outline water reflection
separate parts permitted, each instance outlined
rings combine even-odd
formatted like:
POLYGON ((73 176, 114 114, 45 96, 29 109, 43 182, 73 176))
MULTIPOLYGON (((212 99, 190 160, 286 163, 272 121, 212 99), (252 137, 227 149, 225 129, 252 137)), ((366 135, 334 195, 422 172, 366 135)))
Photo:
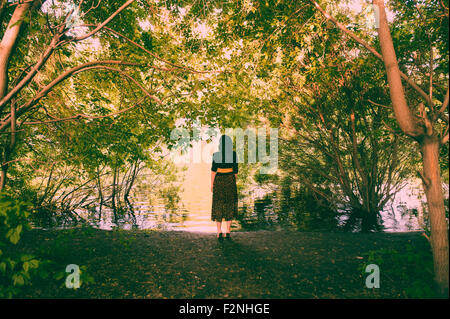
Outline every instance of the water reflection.
MULTIPOLYGON (((101 229, 110 230, 115 228, 134 229, 183 230, 205 232, 216 232, 216 224, 210 220, 212 195, 210 189, 210 175, 209 164, 191 164, 184 173, 183 183, 178 187, 166 188, 165 192, 156 192, 152 187, 139 186, 129 199, 128 206, 122 207, 114 212, 111 208, 105 207, 100 211, 99 207, 73 212, 67 212, 50 216, 44 212, 36 217, 33 224, 37 227, 48 228, 66 228, 81 224, 88 224, 101 229)), ((255 186, 246 188, 240 195, 238 216, 236 221, 232 224, 232 230, 249 230, 289 228, 310 231, 330 231, 338 229, 341 221, 336 214, 320 207, 307 193, 291 194, 288 187, 278 187, 266 188, 255 186)), ((404 231, 421 229, 425 223, 423 201, 415 186, 411 186, 401 193, 381 215, 383 220, 385 231, 404 231)))

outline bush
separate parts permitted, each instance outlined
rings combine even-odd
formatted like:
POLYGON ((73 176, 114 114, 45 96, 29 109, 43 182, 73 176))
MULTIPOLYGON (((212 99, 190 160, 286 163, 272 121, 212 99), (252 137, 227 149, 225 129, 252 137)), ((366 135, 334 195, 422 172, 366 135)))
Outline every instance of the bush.
POLYGON ((38 269, 42 262, 34 256, 29 254, 20 254, 14 247, 19 241, 23 232, 31 228, 28 219, 30 212, 30 205, 5 193, 0 193, 0 298, 11 298, 20 293, 22 287, 30 284, 32 277, 38 273, 38 269))
POLYGON ((405 298, 437 298, 433 280, 433 260, 430 250, 418 249, 410 244, 406 245, 406 251, 400 252, 394 249, 386 249, 384 248, 370 251, 363 255, 367 257, 367 262, 362 265, 362 271, 366 276, 365 269, 368 264, 376 264, 382 269, 381 274, 381 280, 394 277, 396 282, 400 282, 403 288, 402 293, 405 298))

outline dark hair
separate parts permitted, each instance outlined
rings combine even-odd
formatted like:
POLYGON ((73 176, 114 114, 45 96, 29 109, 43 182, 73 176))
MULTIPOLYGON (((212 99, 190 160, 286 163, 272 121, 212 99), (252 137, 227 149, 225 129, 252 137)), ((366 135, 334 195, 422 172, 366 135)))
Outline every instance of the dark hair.
POLYGON ((223 164, 224 163, 229 163, 233 161, 233 142, 231 137, 227 135, 223 135, 220 137, 219 144, 219 151, 221 154, 223 164))
POLYGON ((226 151, 233 148, 233 142, 230 136, 226 135, 222 135, 220 138, 219 145, 219 151, 222 151, 222 148, 225 152, 226 151))

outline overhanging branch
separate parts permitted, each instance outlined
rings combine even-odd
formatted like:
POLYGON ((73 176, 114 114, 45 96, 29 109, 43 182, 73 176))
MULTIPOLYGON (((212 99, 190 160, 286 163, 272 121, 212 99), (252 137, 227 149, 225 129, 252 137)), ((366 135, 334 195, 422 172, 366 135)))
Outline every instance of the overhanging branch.
MULTIPOLYGON (((382 55, 374 48, 368 43, 359 37, 353 32, 347 29, 343 24, 338 21, 324 10, 316 1, 310 0, 320 13, 327 19, 335 24, 340 30, 360 44, 379 59, 383 60, 382 55)), ((429 95, 422 89, 411 79, 407 75, 400 71, 400 76, 414 89, 422 96, 430 107, 433 107, 433 103, 429 95)))
POLYGON ((99 119, 113 116, 121 114, 126 112, 134 108, 139 105, 144 101, 147 96, 144 96, 137 101, 131 106, 127 108, 106 115, 98 116, 93 116, 85 114, 77 114, 73 116, 64 118, 53 118, 52 120, 42 121, 38 121, 22 122, 21 125, 28 125, 47 124, 51 123, 67 121, 79 119, 83 119, 82 118, 91 120, 95 119, 99 119))
MULTIPOLYGON (((131 62, 120 61, 116 60, 106 60, 102 61, 98 61, 88 62, 72 68, 66 71, 61 74, 47 85, 32 99, 17 109, 17 118, 29 110, 51 91, 54 87, 60 83, 74 74, 78 73, 87 69, 93 66, 105 65, 114 64, 118 65, 139 66, 139 64, 131 62)), ((1 123, 0 128, 0 132, 1 132, 8 128, 11 124, 11 118, 8 117, 1 123)))

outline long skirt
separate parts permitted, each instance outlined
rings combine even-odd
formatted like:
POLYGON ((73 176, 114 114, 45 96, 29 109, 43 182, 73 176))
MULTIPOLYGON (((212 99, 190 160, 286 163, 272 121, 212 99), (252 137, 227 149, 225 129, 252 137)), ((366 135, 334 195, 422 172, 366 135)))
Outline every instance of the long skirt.
POLYGON ((235 174, 228 174, 224 175, 218 174, 214 177, 213 188, 212 210, 211 217, 212 221, 223 221, 221 220, 230 221, 236 217, 238 208, 237 190, 235 174))

